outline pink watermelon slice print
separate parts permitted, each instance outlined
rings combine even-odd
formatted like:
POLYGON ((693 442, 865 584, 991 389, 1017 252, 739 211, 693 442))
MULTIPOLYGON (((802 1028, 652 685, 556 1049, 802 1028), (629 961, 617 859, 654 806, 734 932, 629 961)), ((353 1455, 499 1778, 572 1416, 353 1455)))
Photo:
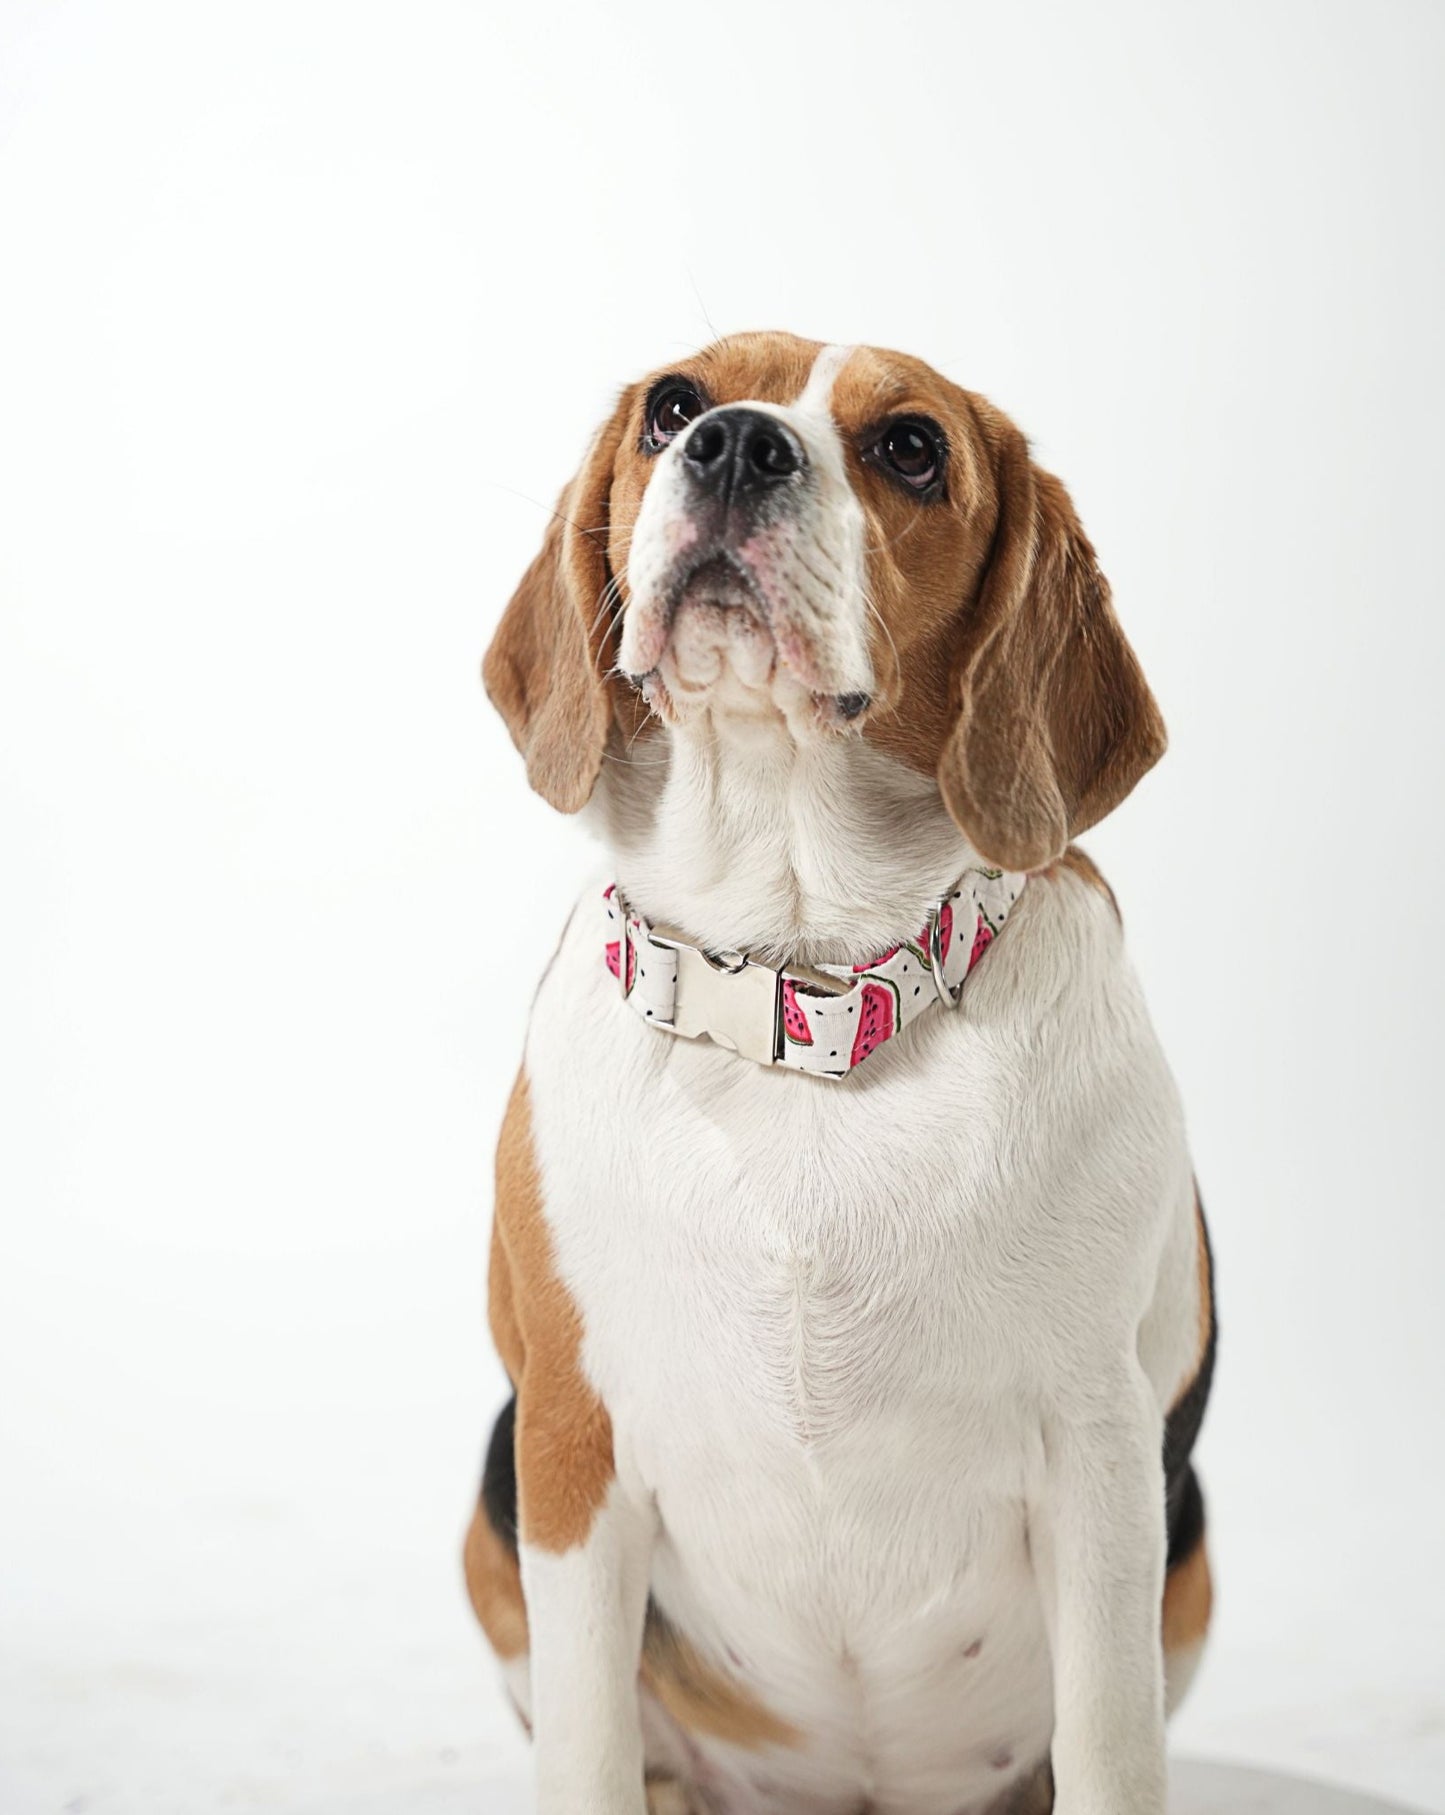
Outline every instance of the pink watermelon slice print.
MULTIPOLYGON (((607 942, 605 949, 605 961, 610 974, 616 979, 619 975, 621 943, 621 938, 607 942)), ((635 982, 637 957, 635 945, 629 940, 628 949, 628 971, 624 995, 630 995, 635 982)), ((617 919, 622 904, 614 899, 616 895, 616 883, 607 886, 603 891, 603 899, 614 904, 609 909, 609 919, 617 919)))
POLYGON ((992 928, 980 912, 978 919, 969 964, 970 970, 977 963, 994 936, 992 928))
POLYGON ((797 986, 794 980, 784 977, 782 984, 784 1030, 787 1039, 795 1044, 813 1045, 813 1036, 797 998, 797 986))
POLYGON ((852 967, 855 974, 860 974, 881 966, 897 955, 901 948, 898 943, 873 960, 852 967))
POLYGON ((859 1004, 858 1022, 850 1060, 856 1066, 893 1035, 897 1030, 899 1000, 896 986, 885 980, 873 980, 863 986, 859 1004))
MULTIPOLYGON (((621 939, 607 942, 605 950, 607 967, 613 978, 619 976, 621 939)), ((629 940, 628 947, 628 966, 626 984, 624 993, 630 995, 635 982, 637 952, 635 944, 629 940)))

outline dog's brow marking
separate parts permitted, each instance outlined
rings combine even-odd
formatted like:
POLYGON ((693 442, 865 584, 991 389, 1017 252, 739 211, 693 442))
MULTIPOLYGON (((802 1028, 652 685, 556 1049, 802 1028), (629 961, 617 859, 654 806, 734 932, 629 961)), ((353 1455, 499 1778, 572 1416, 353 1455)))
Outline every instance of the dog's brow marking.
POLYGON ((855 350, 852 345, 826 345, 816 357, 805 387, 797 399, 794 408, 826 415, 829 411, 832 392, 836 379, 855 350))

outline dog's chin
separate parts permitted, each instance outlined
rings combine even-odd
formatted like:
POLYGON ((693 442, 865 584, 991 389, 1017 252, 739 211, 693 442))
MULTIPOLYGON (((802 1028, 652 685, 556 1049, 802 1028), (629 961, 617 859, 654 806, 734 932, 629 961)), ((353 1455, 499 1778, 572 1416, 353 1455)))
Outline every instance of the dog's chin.
POLYGON ((760 703, 769 696, 779 667, 775 639, 746 589, 736 581, 708 576, 688 584, 675 610, 664 660, 674 686, 683 693, 755 696, 760 703))
POLYGON ((708 565, 689 579, 678 598, 662 652, 654 670, 643 679, 642 691, 662 718, 680 724, 704 714, 739 720, 782 722, 798 736, 853 729, 855 716, 840 708, 839 695, 819 685, 811 674, 800 674, 781 653, 757 595, 737 571, 721 563, 708 565))

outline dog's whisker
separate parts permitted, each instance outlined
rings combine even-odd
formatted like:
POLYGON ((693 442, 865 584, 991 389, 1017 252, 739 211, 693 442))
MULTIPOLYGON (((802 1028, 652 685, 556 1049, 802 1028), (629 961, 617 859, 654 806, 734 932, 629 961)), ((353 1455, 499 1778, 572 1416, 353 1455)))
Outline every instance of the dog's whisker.
POLYGON ((863 599, 866 611, 879 626, 892 654, 894 679, 895 683, 902 672, 901 660, 896 642, 886 620, 865 588, 863 599))
POLYGON ((896 548, 917 531, 923 519, 916 513, 897 535, 874 542, 864 544, 864 552, 869 554, 886 552, 896 548))

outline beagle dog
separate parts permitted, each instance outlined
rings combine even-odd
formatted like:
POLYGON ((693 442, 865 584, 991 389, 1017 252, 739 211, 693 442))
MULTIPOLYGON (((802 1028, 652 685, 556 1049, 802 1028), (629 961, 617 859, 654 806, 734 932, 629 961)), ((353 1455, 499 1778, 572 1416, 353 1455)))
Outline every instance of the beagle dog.
POLYGON ((1003 414, 911 357, 760 332, 729 338, 625 390, 563 498, 485 658, 485 681, 540 794, 564 813, 586 812, 609 866, 580 896, 540 984, 497 1155, 488 1311, 515 1394, 496 1421, 464 1557, 470 1596, 533 1743, 542 1815, 1004 1815, 1162 1815, 1166 1722, 1197 1665, 1212 1604, 1202 1498, 1190 1462, 1215 1360, 1212 1264, 1177 1095, 1126 957, 1113 893, 1072 839, 1115 807, 1164 751, 1164 727, 1069 499, 1003 414))

